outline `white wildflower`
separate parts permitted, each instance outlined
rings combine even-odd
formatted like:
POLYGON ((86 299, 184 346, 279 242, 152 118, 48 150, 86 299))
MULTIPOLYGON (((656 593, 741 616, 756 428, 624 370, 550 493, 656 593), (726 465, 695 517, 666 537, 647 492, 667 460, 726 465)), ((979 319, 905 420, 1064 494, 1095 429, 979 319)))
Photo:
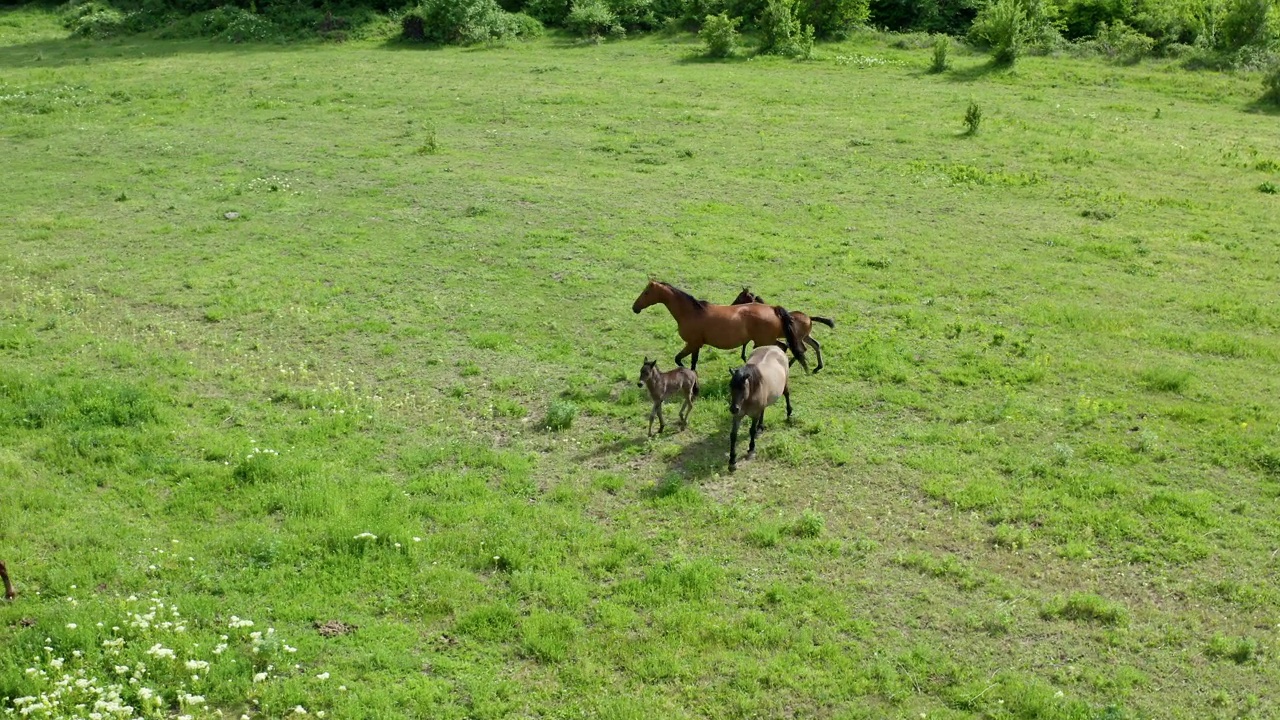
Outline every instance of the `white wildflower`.
POLYGON ((321 680, 326 680, 330 678, 330 673, 325 672, 320 674, 316 675, 316 679, 321 680))

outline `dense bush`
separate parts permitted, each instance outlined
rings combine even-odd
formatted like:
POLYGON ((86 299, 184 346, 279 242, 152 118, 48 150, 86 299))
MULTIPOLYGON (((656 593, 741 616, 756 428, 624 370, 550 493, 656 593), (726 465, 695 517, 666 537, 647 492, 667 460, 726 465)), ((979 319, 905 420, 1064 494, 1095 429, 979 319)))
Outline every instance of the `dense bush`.
POLYGON ((426 0, 421 5, 405 14, 402 20, 402 36, 409 40, 443 43, 474 44, 488 41, 514 38, 531 32, 530 21, 536 22, 533 18, 523 19, 502 9, 495 0, 426 0))
POLYGON ((981 7, 985 4, 984 0, 871 0, 869 8, 871 24, 894 31, 919 31, 935 33, 962 34, 968 30, 981 7))
POLYGON ((795 0, 769 0, 759 18, 760 40, 760 53, 783 55, 789 55, 794 51, 796 38, 800 36, 800 22, 795 13, 795 0))
POLYGON ((1094 36, 1100 24, 1105 23, 1109 24, 1130 19, 1131 0, 1067 0, 1063 5, 1061 12, 1061 21, 1067 38, 1075 40, 1094 36))
POLYGON ((980 12, 968 34, 975 43, 989 48, 996 64, 1012 65, 1021 54, 1027 38, 1027 33, 1030 24, 1025 10, 1019 0, 995 0, 980 12))
POLYGON ((718 15, 710 15, 706 16, 698 37, 703 41, 706 47, 704 54, 709 57, 718 58, 731 57, 735 52, 738 40, 737 28, 739 20, 735 18, 731 18, 726 14, 722 13, 718 15))
POLYGON ((1136 63, 1151 52, 1155 43, 1152 38, 1129 27, 1122 21, 1117 21, 1111 24, 1101 23, 1098 27, 1095 38, 1088 44, 1095 50, 1108 58, 1128 63, 1136 63))
POLYGON ((800 22, 812 26, 817 37, 828 39, 845 39, 853 29, 866 23, 869 16, 869 0, 798 0, 797 15, 800 22))
POLYGON ((1273 9, 1273 0, 1233 0, 1228 6, 1227 11, 1222 19, 1217 37, 1219 48, 1232 51, 1249 46, 1263 45, 1273 39, 1270 19, 1273 9))
POLYGON ((605 4, 609 11, 615 16, 617 23, 627 30, 631 31, 640 30, 651 30, 660 24, 654 13, 651 0, 605 0, 605 4))
POLYGON ((575 0, 565 22, 567 28, 580 36, 588 38, 599 38, 607 35, 615 37, 625 35, 625 29, 619 21, 618 17, 603 0, 575 0))
POLYGON ((1263 100, 1278 105, 1280 105, 1280 61, 1276 61, 1267 72, 1263 80, 1264 90, 1263 100))
POLYGON ((527 0, 520 9, 525 13, 535 18, 546 25, 563 26, 570 12, 571 4, 570 0, 527 0))

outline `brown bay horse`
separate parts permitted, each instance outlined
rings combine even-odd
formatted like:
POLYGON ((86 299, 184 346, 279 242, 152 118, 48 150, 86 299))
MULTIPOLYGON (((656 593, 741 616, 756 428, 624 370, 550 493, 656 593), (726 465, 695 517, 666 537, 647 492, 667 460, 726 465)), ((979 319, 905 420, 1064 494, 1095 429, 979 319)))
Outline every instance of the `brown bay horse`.
POLYGON ((718 305, 699 300, 687 293, 663 282, 651 281, 633 304, 633 312, 640 313, 643 309, 656 304, 664 304, 677 322, 679 334, 686 346, 675 356, 675 363, 683 367, 683 358, 692 355, 691 369, 696 370, 700 349, 705 345, 728 350, 753 341, 757 346, 774 345, 777 338, 783 337, 798 361, 808 371, 803 343, 798 340, 798 335, 792 315, 781 307, 755 303, 739 305, 718 305))
MULTIPOLYGON (((795 325, 797 338, 814 349, 817 356, 817 363, 812 372, 817 373, 824 367, 821 344, 811 336, 814 322, 822 323, 834 329, 835 325, 833 319, 817 316, 811 316, 799 311, 791 311, 791 316, 795 325)), ((749 288, 745 287, 733 301, 734 305, 754 303, 767 304, 763 298, 751 292, 749 288)), ((746 361, 746 344, 743 343, 741 353, 742 360, 746 361)))

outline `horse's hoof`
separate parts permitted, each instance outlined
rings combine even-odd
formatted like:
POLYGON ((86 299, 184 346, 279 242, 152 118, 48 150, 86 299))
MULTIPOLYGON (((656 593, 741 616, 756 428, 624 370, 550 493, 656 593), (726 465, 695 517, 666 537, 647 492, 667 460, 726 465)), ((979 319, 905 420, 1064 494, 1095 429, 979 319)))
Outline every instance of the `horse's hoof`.
POLYGON ((745 455, 744 459, 749 461, 754 459, 755 457, 755 453, 756 452, 753 451, 749 452, 745 455))
POLYGON ((728 470, 731 474, 736 472, 736 465, 731 464, 728 469, 728 470))

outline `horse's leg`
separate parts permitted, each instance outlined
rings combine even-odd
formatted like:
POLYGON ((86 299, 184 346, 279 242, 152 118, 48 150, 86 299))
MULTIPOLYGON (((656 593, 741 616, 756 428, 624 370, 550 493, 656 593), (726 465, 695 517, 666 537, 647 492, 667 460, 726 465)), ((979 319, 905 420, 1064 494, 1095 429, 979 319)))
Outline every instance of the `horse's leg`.
POLYGON ((655 404, 655 410, 660 424, 659 429, 660 434, 665 431, 665 420, 662 411, 662 404, 664 403, 660 401, 655 404))
POLYGON ((649 417, 648 432, 648 436, 651 437, 653 436, 653 422, 658 412, 660 405, 659 403, 655 403, 655 404, 651 410, 649 417))
POLYGON ((693 369, 696 369, 697 358, 701 345, 695 347, 692 343, 686 342, 685 346, 675 357, 675 363, 680 367, 684 367, 683 362, 683 358, 692 355, 693 357, 693 369))
POLYGON ((741 416, 736 416, 733 420, 730 437, 729 468, 730 473, 735 472, 736 468, 736 445, 739 428, 741 421, 741 416))
POLYGON ((687 392, 681 410, 680 416, 681 425, 687 427, 688 421, 688 417, 690 413, 693 405, 691 392, 687 392))
POLYGON ((749 448, 745 458, 749 460, 754 458, 756 442, 763 420, 763 412, 759 418, 755 417, 752 418, 752 423, 749 434, 749 448))
POLYGON ((746 360, 746 353, 747 343, 744 342, 741 348, 741 358, 744 363, 746 360))
POLYGON ((811 337, 807 337, 804 342, 810 346, 815 350, 817 358, 817 364, 813 372, 815 374, 821 370, 824 366, 822 356, 821 344, 815 339, 811 337))
POLYGON ((5 593, 5 599, 12 600, 16 597, 16 592, 12 584, 8 574, 7 567, 3 561, 0 561, 0 578, 3 582, 5 593))
POLYGON ((784 393, 783 393, 786 404, 787 418, 788 422, 791 418, 792 414, 792 406, 790 398, 789 390, 789 386, 784 389, 784 393))

